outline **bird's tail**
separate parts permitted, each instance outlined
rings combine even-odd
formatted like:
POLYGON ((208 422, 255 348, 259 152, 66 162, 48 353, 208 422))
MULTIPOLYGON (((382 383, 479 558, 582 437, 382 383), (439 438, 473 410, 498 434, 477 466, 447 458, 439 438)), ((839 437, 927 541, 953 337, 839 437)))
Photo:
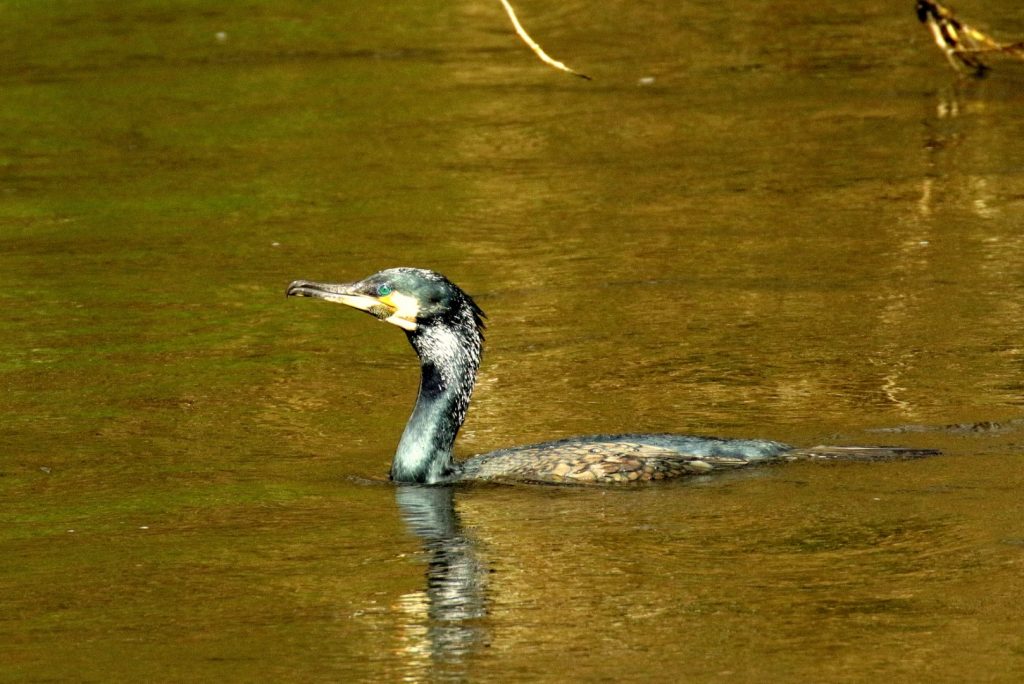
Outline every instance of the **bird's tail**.
POLYGON ((907 460, 941 455, 941 451, 934 449, 884 446, 828 446, 823 445, 807 448, 798 448, 784 454, 783 458, 790 461, 807 460, 852 461, 866 461, 870 462, 883 461, 907 460))

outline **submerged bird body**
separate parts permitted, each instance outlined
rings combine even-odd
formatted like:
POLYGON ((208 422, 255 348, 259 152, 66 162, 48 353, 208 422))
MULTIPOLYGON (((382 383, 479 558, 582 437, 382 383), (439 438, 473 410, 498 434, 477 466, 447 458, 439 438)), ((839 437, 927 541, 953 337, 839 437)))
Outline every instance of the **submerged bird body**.
POLYGON ((503 449, 456 462, 451 455, 455 439, 466 415, 482 354, 484 314, 470 297, 452 282, 436 272, 409 267, 384 270, 356 283, 341 284, 295 281, 289 285, 286 295, 312 297, 349 305, 403 329, 421 362, 421 379, 417 400, 396 451, 389 475, 397 482, 440 483, 476 480, 590 484, 650 481, 738 468, 765 462, 806 459, 874 460, 932 455, 935 451, 880 447, 818 447, 801 450, 779 442, 663 434, 593 435, 503 449))
POLYGON ((625 434, 578 437, 500 450, 470 458, 460 464, 461 477, 494 480, 518 480, 554 483, 620 483, 659 480, 745 466, 761 461, 776 459, 793 449, 786 444, 765 440, 740 440, 665 434, 625 434))

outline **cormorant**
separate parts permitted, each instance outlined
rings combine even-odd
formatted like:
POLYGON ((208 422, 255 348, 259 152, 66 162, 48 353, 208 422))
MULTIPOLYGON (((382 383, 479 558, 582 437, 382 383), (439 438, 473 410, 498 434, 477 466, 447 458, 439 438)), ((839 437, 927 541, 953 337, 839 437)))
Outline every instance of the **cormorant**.
POLYGON ((471 297, 444 276, 429 270, 403 267, 383 270, 355 283, 337 284, 297 280, 288 285, 286 296, 312 297, 348 305, 403 329, 421 362, 421 380, 415 407, 403 433, 389 472, 393 481, 431 484, 473 480, 512 481, 572 484, 615 483, 655 480, 741 467, 764 462, 821 458, 825 459, 872 460, 933 455, 936 451, 883 447, 819 447, 800 449, 772 440, 726 439, 669 434, 630 434, 585 436, 498 450, 455 462, 452 451, 456 436, 465 419, 480 362, 483 342, 484 314, 471 297))

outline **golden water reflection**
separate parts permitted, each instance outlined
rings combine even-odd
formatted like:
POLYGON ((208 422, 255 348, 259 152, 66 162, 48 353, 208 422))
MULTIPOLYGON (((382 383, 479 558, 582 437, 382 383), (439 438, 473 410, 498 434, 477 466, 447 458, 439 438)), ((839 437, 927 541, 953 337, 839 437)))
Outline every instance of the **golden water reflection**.
MULTIPOLYGON (((956 81, 907 7, 878 3, 517 2, 521 17, 545 48, 596 77, 590 84, 551 73, 511 36, 497 3, 220 3, 6 3, 0 141, 0 668, 13 680, 652 680, 1022 680, 1021 472, 1024 299, 1024 125, 1019 72, 995 72, 985 81, 956 81), (284 300, 283 286, 298 277, 341 282, 396 264, 435 267, 465 286, 489 314, 488 345, 459 455, 570 434, 665 430, 810 442, 885 442, 942 448, 944 457, 901 464, 781 467, 657 488, 585 492, 549 488, 393 489, 383 478, 417 388, 415 360, 400 332, 338 308, 284 300)), ((1007 26, 1020 8, 994 1, 992 23, 1007 26)))

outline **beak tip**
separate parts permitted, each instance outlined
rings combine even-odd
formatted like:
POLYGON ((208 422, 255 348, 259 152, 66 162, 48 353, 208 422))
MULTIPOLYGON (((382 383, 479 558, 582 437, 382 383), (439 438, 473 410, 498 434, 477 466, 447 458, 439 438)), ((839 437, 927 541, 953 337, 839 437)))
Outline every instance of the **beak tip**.
POLYGON ((301 280, 297 280, 291 282, 287 287, 285 293, 285 297, 300 296, 304 295, 302 289, 307 283, 307 281, 301 280))

